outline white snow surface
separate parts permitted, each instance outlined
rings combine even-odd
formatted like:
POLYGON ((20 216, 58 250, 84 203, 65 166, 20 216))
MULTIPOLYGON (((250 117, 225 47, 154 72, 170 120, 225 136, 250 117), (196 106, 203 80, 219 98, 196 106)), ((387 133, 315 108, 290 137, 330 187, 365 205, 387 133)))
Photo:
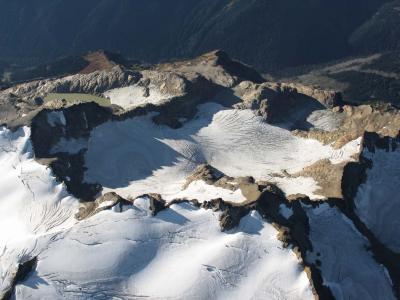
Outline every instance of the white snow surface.
MULTIPOLYGON (((338 150, 314 140, 296 137, 288 130, 267 124, 250 110, 242 110, 228 109, 214 103, 208 103, 200 106, 196 118, 187 122, 179 129, 172 129, 166 126, 158 126, 152 122, 151 115, 120 121, 110 121, 99 126, 92 131, 88 144, 88 151, 85 158, 87 170, 84 177, 87 182, 98 182, 105 188, 104 192, 114 190, 126 197, 134 197, 151 192, 159 193, 167 198, 180 192, 185 179, 200 163, 207 163, 231 177, 252 176, 258 180, 273 180, 273 174, 279 173, 285 170, 290 173, 295 173, 321 159, 330 159, 333 164, 353 159, 350 157, 360 151, 360 139, 354 140, 338 150)), ((290 187, 290 193, 302 193, 314 198, 319 196, 312 194, 318 187, 313 180, 302 180, 299 192, 290 187)), ((285 191, 290 185, 278 180, 278 184, 285 191)))
POLYGON ((287 195, 292 195, 301 194, 306 195, 313 200, 324 199, 325 197, 321 195, 315 193, 320 187, 314 179, 310 177, 298 176, 300 177, 286 177, 280 178, 278 177, 273 179, 274 183, 280 187, 287 195))
POLYGON ((343 120, 343 116, 339 115, 341 114, 336 113, 331 110, 326 109, 324 110, 317 110, 311 113, 311 114, 307 119, 308 122, 313 125, 314 128, 326 131, 331 131, 329 132, 336 130, 341 124, 343 120))
POLYGON ((400 252, 400 197, 399 193, 400 173, 400 151, 399 147, 394 151, 388 151, 377 149, 375 153, 369 153, 367 149, 365 154, 372 160, 372 169, 367 170, 367 180, 359 188, 355 200, 356 212, 361 219, 380 241, 395 252, 400 252))
POLYGON ((202 202, 220 198, 228 202, 235 203, 244 203, 247 199, 243 195, 241 190, 239 187, 237 190, 233 191, 219 187, 207 184, 201 180, 197 180, 190 183, 187 188, 173 195, 169 195, 165 200, 170 201, 176 199, 196 200, 202 203, 202 202))
MULTIPOLYGON (((14 133, 2 127, 0 131, 0 188, 0 295, 9 288, 18 264, 37 256, 38 262, 36 270, 15 287, 15 299, 137 299, 145 296, 152 299, 313 299, 309 281, 296 256, 290 249, 284 249, 273 226, 263 221, 257 212, 253 212, 241 220, 237 229, 227 233, 220 232, 218 213, 196 208, 188 204, 174 205, 153 217, 148 210, 149 204, 145 198, 136 200, 133 208, 125 207, 124 212, 104 211, 84 221, 78 222, 73 217, 78 208, 78 201, 67 194, 63 185, 56 182, 49 169, 33 160, 29 128, 23 128, 14 133)), ((217 189, 217 193, 227 193, 217 189)))
POLYGON ((32 157, 32 150, 29 138, 30 134, 29 128, 20 129, 14 133, 4 128, 0 128, 0 240, 0 296, 9 285, 12 278, 12 273, 16 271, 17 264, 36 255, 52 237, 61 231, 72 226, 75 222, 72 216, 78 207, 75 199, 67 194, 63 185, 56 182, 49 169, 37 163, 32 157))
MULTIPOLYGON (((13 132, 0 127, 0 292, 0 296, 9 286, 18 263, 37 256, 38 262, 36 269, 25 281, 16 285, 15 299, 298 299, 313 299, 310 283, 297 258, 291 249, 285 249, 277 238, 277 230, 254 211, 242 219, 239 226, 230 232, 221 232, 218 221, 219 213, 196 208, 188 203, 174 205, 153 217, 149 211, 148 198, 138 198, 132 207, 125 206, 121 213, 115 209, 102 212, 86 220, 78 222, 73 217, 78 208, 78 201, 67 194, 63 185, 56 182, 50 170, 33 160, 29 127, 13 132)), ((75 153, 87 147, 85 181, 101 183, 105 192, 112 190, 125 197, 135 197, 148 193, 160 193, 167 201, 177 198, 196 199, 202 201, 218 198, 237 203, 245 201, 241 190, 232 191, 195 181, 182 191, 186 177, 191 174, 199 164, 207 163, 231 177, 252 176, 259 180, 274 180, 288 194, 304 193, 315 199, 318 186, 312 178, 280 178, 273 175, 284 171, 295 173, 321 159, 329 159, 333 164, 351 160, 351 156, 360 151, 360 139, 354 140, 338 150, 314 140, 299 138, 284 129, 266 124, 250 110, 237 110, 224 108, 217 104, 209 103, 199 107, 198 115, 178 130, 154 124, 150 115, 121 121, 110 121, 95 128, 88 140, 63 140, 51 150, 75 153)), ((313 262, 317 259, 322 261, 321 270, 324 281, 338 299, 394 299, 393 292, 385 269, 377 263, 366 249, 368 242, 338 210, 322 204, 318 209, 306 208, 310 221, 310 238, 315 250, 306 257, 313 262)), ((374 165, 388 167, 396 182, 398 169, 389 167, 398 157, 395 151, 390 158, 385 153, 375 154, 374 165)), ((374 215, 368 211, 372 203, 360 187, 358 207, 370 222, 366 225, 373 227, 374 215)), ((66 123, 63 115, 56 114, 49 117, 49 126, 66 123)), ((294 212, 283 205, 279 210, 288 219, 294 212)), ((377 183, 371 169, 368 175, 366 186, 377 183)), ((381 202, 387 205, 388 199, 382 195, 381 202)), ((386 195, 391 195, 390 182, 386 195)))
POLYGON ((306 207, 307 214, 309 218, 310 230, 309 237, 313 247, 313 252, 307 254, 307 260, 313 263, 318 259, 321 263, 320 268, 324 284, 328 286, 336 299, 364 299, 368 300, 381 299, 395 299, 393 292, 390 278, 387 274, 387 270, 376 262, 371 253, 365 250, 370 246, 368 240, 357 231, 351 220, 344 216, 336 207, 330 208, 328 204, 324 204, 316 208, 306 207))
POLYGON ((144 87, 136 85, 132 85, 126 87, 113 89, 105 92, 104 97, 109 98, 111 103, 118 105, 125 109, 130 109, 139 106, 147 104, 152 104, 157 105, 161 104, 171 98, 172 96, 165 94, 161 93, 156 86, 152 85, 149 86, 149 94, 147 98, 145 95, 146 90, 144 87))
POLYGON ((121 213, 105 211, 77 225, 54 240, 42 254, 36 271, 25 283, 17 286, 17 298, 26 299, 59 299, 61 295, 68 295, 68 299, 86 299, 90 295, 90 299, 299 299, 313 299, 308 279, 291 249, 284 249, 276 237, 277 232, 272 225, 265 223, 256 211, 243 218, 237 230, 227 233, 221 233, 217 219, 218 214, 186 204, 172 205, 170 209, 161 212, 155 217, 151 217, 142 203, 121 213))

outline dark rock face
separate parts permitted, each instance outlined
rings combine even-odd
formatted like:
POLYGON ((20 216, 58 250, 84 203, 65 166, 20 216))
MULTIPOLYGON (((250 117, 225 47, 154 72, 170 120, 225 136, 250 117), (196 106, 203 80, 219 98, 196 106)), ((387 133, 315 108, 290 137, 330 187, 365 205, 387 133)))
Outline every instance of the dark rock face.
POLYGON ((264 82, 264 78, 256 71, 250 67, 238 62, 233 60, 228 56, 226 52, 218 50, 215 54, 217 58, 214 64, 223 66, 226 71, 233 76, 256 83, 260 83, 264 82))
POLYGON ((377 133, 367 132, 364 135, 363 141, 364 145, 364 147, 368 149, 368 151, 374 153, 376 149, 379 149, 384 150, 388 152, 389 151, 393 148, 393 150, 395 150, 399 142, 400 138, 400 132, 399 130, 399 135, 395 138, 388 137, 388 136, 384 137, 380 137, 377 133))
POLYGON ((222 177, 224 176, 224 174, 213 167, 209 165, 204 164, 199 166, 198 166, 192 175, 188 177, 184 186, 184 188, 188 186, 191 182, 198 180, 202 180, 206 183, 209 184, 213 184, 222 177))
POLYGON ((3 300, 8 300, 12 298, 13 296, 15 286, 25 280, 28 276, 36 267, 37 262, 37 258, 35 257, 33 258, 28 260, 18 265, 17 273, 15 274, 14 279, 11 285, 11 289, 7 292, 5 294, 2 299, 3 300))
MULTIPOLYGON (((399 95, 400 89, 400 50, 396 50, 388 52, 369 52, 330 63, 309 67, 284 70, 280 73, 276 73, 275 79, 280 81, 301 84, 308 86, 317 86, 321 89, 326 90, 334 90, 341 93, 341 99, 344 103, 363 104, 370 104, 376 102, 390 103, 399 107, 400 103, 400 99, 399 95)), ((373 45, 380 45, 374 41, 373 45)))
POLYGON ((87 139, 92 129, 111 118, 112 114, 110 110, 99 106, 93 103, 87 103, 56 111, 62 114, 65 119, 65 124, 57 124, 51 127, 48 121, 50 111, 46 110, 41 111, 32 121, 32 126, 31 137, 36 159, 51 159, 50 165, 58 180, 65 183, 69 192, 76 196, 84 201, 94 200, 96 196, 102 189, 101 185, 84 183, 83 180, 85 168, 84 165, 84 156, 86 149, 82 149, 78 153, 73 154, 62 152, 52 153, 51 150, 62 138, 67 139, 87 139))
POLYGON ((356 30, 351 36, 350 41, 352 47, 358 51, 365 53, 370 53, 393 50, 400 50, 400 20, 399 15, 400 1, 396 0, 392 0, 379 9, 377 13, 356 30))
POLYGON ((269 1, 187 0, 164 1, 152 0, 147 2, 127 1, 101 1, 89 0, 84 3, 77 0, 55 2, 51 0, 27 2, 1 0, 0 19, 7 25, 0 28, 0 57, 52 58, 70 54, 79 54, 87 50, 106 49, 119 52, 136 59, 153 62, 171 58, 195 56, 214 49, 228 49, 230 54, 242 60, 265 69, 307 64, 334 59, 349 53, 348 37, 357 27, 370 18, 385 0, 354 0, 350 2, 345 0, 332 1, 324 0, 301 2, 289 0, 277 1, 269 1))
POLYGON ((227 231, 232 229, 236 227, 239 223, 242 218, 248 213, 248 210, 242 207, 229 207, 223 211, 220 217, 220 225, 223 231, 227 231))
POLYGON ((163 210, 167 207, 166 204, 165 200, 162 199, 161 195, 157 194, 150 194, 145 196, 150 200, 150 211, 151 211, 153 216, 157 215, 159 212, 163 210))

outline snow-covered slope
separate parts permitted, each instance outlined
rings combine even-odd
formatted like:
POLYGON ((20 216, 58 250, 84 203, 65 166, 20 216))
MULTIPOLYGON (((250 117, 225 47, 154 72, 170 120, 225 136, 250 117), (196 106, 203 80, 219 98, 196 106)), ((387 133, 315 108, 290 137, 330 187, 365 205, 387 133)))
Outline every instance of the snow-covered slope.
POLYGON ((381 149, 376 149, 374 154, 365 149, 363 154, 368 158, 372 160, 372 168, 367 171, 367 179, 365 183, 361 185, 355 198, 356 212, 377 238, 388 247, 394 251, 400 253, 400 220, 398 216, 400 215, 400 197, 399 193, 400 173, 400 150, 397 145, 397 149, 391 149, 388 151, 381 149))
POLYGON ((149 216, 145 200, 138 199, 138 205, 121 213, 105 211, 81 223, 66 233, 61 235, 42 253, 36 273, 23 285, 18 286, 16 293, 21 299, 56 299, 61 295, 68 295, 68 299, 87 299, 88 295, 96 299, 136 299, 140 298, 161 299, 312 299, 312 294, 308 280, 297 259, 290 249, 283 249, 281 244, 276 238, 277 231, 269 224, 263 221, 256 211, 243 218, 237 230, 227 233, 221 233, 215 213, 194 207, 189 204, 174 205, 169 209, 159 213, 156 217, 149 216))
POLYGON ((16 287, 15 294, 17 299, 61 299, 67 295, 68 299, 87 299, 88 295, 102 299, 117 297, 129 299, 146 296, 152 299, 214 298, 225 299, 267 298, 312 299, 310 284, 295 255, 290 249, 283 249, 281 242, 277 240, 277 231, 255 212, 242 219, 239 227, 231 233, 221 233, 218 221, 218 213, 195 208, 188 204, 175 205, 155 217, 150 216, 147 201, 138 199, 135 206, 121 213, 105 211, 88 220, 78 223, 73 217, 78 205, 76 199, 67 195, 62 184, 57 184, 48 169, 35 161, 32 156, 32 150, 29 138, 30 130, 25 128, 13 133, 3 128, 0 133, 0 159, 2 170, 0 181, 2 192, 0 200, 1 223, 0 240, 1 258, 0 262, 1 286, 3 293, 9 288, 18 264, 38 255, 37 269, 26 281, 16 287))
POLYGON ((50 170, 39 164, 33 159, 29 128, 22 128, 14 133, 4 128, 0 128, 0 221, 0 295, 8 288, 16 270, 18 263, 35 256, 47 242, 59 232, 70 227, 76 222, 73 215, 78 206, 77 200, 67 194, 62 184, 57 183, 50 170))
POLYGON ((358 232, 350 220, 343 215, 337 208, 330 208, 328 204, 322 204, 319 208, 313 209, 310 207, 306 209, 310 222, 310 232, 309 236, 314 250, 307 255, 307 259, 313 262, 319 261, 321 271, 324 284, 330 288, 333 294, 336 299, 396 299, 393 293, 392 284, 385 268, 374 261, 372 253, 367 251, 370 245, 367 239, 358 232))

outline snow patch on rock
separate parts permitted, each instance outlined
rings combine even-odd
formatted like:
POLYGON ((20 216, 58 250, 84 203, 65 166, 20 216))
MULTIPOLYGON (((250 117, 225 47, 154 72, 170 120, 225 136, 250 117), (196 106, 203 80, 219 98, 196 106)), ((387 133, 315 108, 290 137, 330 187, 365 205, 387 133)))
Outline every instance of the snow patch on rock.
POLYGON ((139 106, 149 104, 159 105, 171 98, 172 96, 167 94, 163 94, 156 86, 152 85, 145 87, 137 85, 132 85, 126 87, 118 88, 107 91, 103 94, 105 97, 110 99, 111 103, 120 106, 125 109, 130 109, 139 106))

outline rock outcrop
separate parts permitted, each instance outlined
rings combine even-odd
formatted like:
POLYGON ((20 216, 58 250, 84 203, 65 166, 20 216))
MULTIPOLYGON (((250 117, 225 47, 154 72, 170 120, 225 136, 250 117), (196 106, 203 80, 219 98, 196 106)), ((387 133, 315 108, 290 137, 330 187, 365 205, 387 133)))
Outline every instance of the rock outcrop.
POLYGON ((326 144, 332 144, 336 149, 341 147, 350 141, 362 136, 366 132, 375 132, 382 136, 396 137, 398 135, 400 127, 400 111, 389 105, 379 105, 375 106, 371 105, 366 105, 354 106, 346 105, 341 108, 338 107, 332 111, 339 116, 342 121, 339 127, 335 130, 328 132, 323 130, 313 129, 306 131, 301 131, 295 130, 294 133, 299 136, 309 138, 317 139, 326 144))
POLYGON ((88 218, 102 211, 112 209, 110 208, 115 208, 116 211, 122 211, 124 206, 132 206, 133 203, 123 198, 114 192, 109 192, 98 198, 95 201, 83 203, 79 210, 77 214, 76 212, 75 218, 80 221, 88 218))
POLYGON ((33 257, 35 258, 28 259, 18 264, 16 271, 16 272, 13 277, 13 282, 12 280, 11 285, 7 291, 2 295, 0 294, 2 300, 8 300, 13 298, 13 295, 15 290, 15 286, 20 283, 24 281, 29 275, 33 270, 34 272, 37 262, 37 257, 33 257))

